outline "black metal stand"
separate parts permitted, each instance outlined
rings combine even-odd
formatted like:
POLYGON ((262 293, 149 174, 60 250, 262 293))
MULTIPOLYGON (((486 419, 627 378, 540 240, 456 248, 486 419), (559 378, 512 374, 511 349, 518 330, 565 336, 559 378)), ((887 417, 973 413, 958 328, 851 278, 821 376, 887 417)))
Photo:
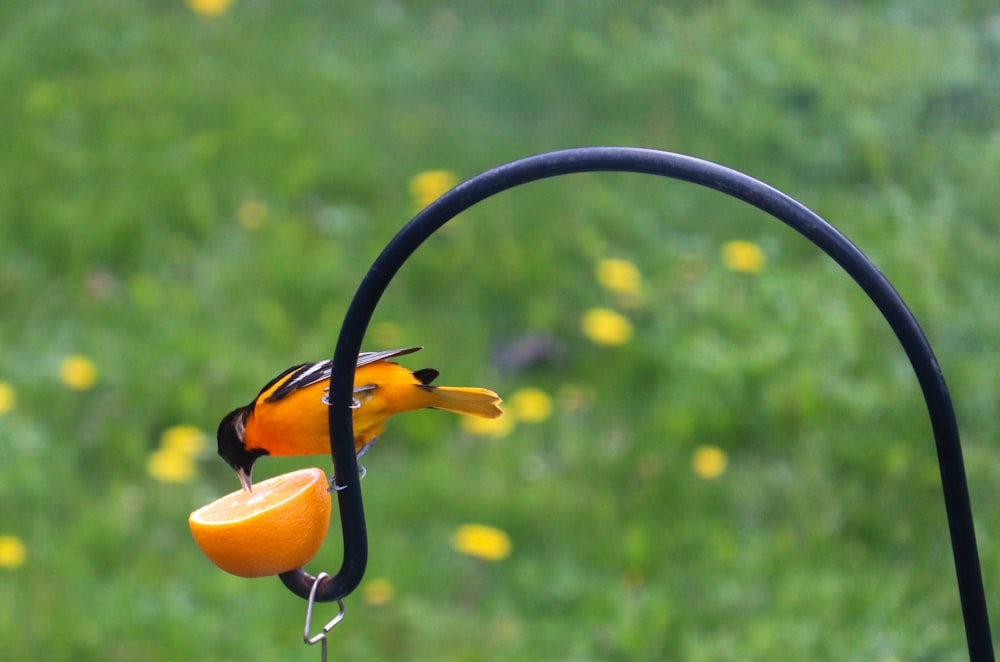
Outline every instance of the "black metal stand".
MULTIPOLYGON (((727 194, 761 209, 798 231, 835 260, 864 290, 884 316, 904 348, 919 381, 930 416, 937 452, 970 657, 974 661, 994 661, 989 622, 959 434, 950 396, 933 351, 915 318, 891 284, 862 252, 825 220, 787 195, 740 172, 693 157, 647 149, 614 147, 589 147, 547 153, 515 161, 480 174, 454 188, 414 217, 389 243, 366 274, 347 311, 334 354, 334 367, 330 381, 330 427, 333 461, 341 490, 337 491, 344 544, 344 562, 336 576, 323 579, 314 594, 317 601, 338 601, 359 585, 367 564, 367 534, 353 440, 351 405, 355 365, 366 330, 381 295, 407 258, 434 232, 459 213, 492 195, 528 182, 570 173, 620 171, 658 175, 695 183, 727 194)), ((287 588, 307 599, 317 580, 300 569, 280 575, 287 588)))

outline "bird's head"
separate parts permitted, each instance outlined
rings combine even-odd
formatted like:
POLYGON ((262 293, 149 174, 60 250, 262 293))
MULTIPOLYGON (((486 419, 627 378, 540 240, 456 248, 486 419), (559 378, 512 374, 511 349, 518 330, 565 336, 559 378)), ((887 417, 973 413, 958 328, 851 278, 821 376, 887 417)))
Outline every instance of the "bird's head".
POLYGON ((247 449, 244 440, 244 431, 246 419, 250 412, 247 407, 242 407, 231 412, 222 419, 217 432, 218 454, 235 470, 244 489, 249 492, 252 488, 252 469, 256 459, 269 453, 262 449, 247 449))

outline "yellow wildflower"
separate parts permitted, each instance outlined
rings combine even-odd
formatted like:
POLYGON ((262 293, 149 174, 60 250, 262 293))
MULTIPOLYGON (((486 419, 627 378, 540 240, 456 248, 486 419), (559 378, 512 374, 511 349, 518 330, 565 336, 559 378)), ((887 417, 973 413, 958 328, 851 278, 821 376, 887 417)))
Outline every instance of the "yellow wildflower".
POLYGON ((244 229, 251 231, 259 229, 268 217, 268 208, 265 204, 255 200, 247 200, 241 204, 236 213, 237 220, 244 229))
POLYGON ((638 269, 632 262, 622 259, 607 258, 598 262, 595 274, 598 283, 605 289, 614 293, 631 297, 636 297, 641 294, 642 286, 642 276, 638 269))
POLYGON ((515 426, 516 418, 509 410, 501 416, 497 418, 491 419, 467 416, 462 418, 460 423, 463 430, 471 435, 497 438, 501 438, 510 434, 515 426))
POLYGON ((161 437, 161 449, 191 456, 199 455, 206 447, 206 435, 199 429, 193 426, 181 424, 173 426, 164 431, 161 437))
POLYGON ((586 336, 596 344, 609 346, 626 344, 633 336, 633 328, 631 322, 620 314, 609 309, 596 308, 587 311, 582 318, 582 328, 586 336))
POLYGON ((457 529, 452 539, 452 546, 456 551, 484 561, 501 561, 510 555, 512 545, 509 537, 503 530, 480 524, 464 524, 457 529))
POLYGON ((526 387, 515 392, 509 399, 509 407, 517 420, 527 423, 535 423, 543 421, 549 418, 553 409, 552 398, 543 390, 531 387, 526 387))
POLYGON ((410 180, 409 189, 413 198, 414 206, 417 211, 421 210, 433 202, 446 192, 458 184, 457 176, 452 172, 447 170, 428 170, 420 173, 410 180))
POLYGON ((763 251, 759 245, 750 241, 742 240, 733 240, 723 244, 721 254, 722 263, 729 269, 741 273, 756 274, 763 270, 766 259, 763 251))
POLYGON ((0 416, 12 410, 16 403, 16 391, 9 383, 0 381, 0 416))
POLYGON ((692 461, 692 467, 695 474, 699 477, 706 480, 715 479, 725 472, 728 464, 728 458, 724 451, 714 446, 704 445, 698 447, 695 451, 692 461))
POLYGON ((364 599, 368 604, 377 606, 387 604, 393 599, 395 592, 393 585, 388 579, 382 578, 373 578, 365 582, 363 589, 363 595, 364 599))
POLYGON ((62 361, 59 371, 60 378, 64 385, 71 389, 83 391, 92 388, 97 381, 98 373, 96 366, 89 358, 81 355, 72 355, 67 357, 62 361))
POLYGON ((11 569, 17 568, 24 564, 27 556, 27 551, 25 546, 21 539, 13 535, 2 535, 0 538, 0 568, 11 569))
POLYGON ((187 0, 187 4, 191 10, 200 15, 214 17, 219 16, 227 12, 232 4, 233 0, 187 0))
POLYGON ((183 483, 191 481, 194 477, 196 466, 192 457, 187 453, 173 449, 162 448, 154 452, 150 457, 147 464, 147 470, 154 479, 166 483, 183 483))

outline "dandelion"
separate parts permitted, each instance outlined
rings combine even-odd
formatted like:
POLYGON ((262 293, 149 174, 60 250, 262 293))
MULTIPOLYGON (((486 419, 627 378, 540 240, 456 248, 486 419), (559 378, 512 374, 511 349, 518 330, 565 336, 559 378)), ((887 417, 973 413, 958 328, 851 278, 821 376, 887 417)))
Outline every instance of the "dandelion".
POLYGON ((60 379, 64 385, 71 389, 81 391, 91 389, 97 381, 98 373, 96 366, 89 358, 81 355, 72 355, 65 358, 60 365, 59 372, 60 379))
POLYGON ((392 600, 395 594, 395 590, 393 585, 388 579, 382 578, 372 578, 366 582, 363 591, 364 600, 371 605, 378 606, 387 604, 392 600))
POLYGON ((418 211, 426 207, 450 189, 457 185, 458 181, 456 176, 453 172, 446 170, 429 170, 418 174, 409 182, 409 189, 413 199, 414 206, 418 211))
POLYGON ((459 527, 454 534, 452 540, 452 546, 458 552, 483 561, 499 561, 508 557, 511 552, 511 541, 508 535, 502 530, 482 524, 466 524, 459 527))
POLYGON ((268 208, 265 204, 255 200, 247 200, 241 204, 237 211, 236 216, 238 222, 245 230, 252 231, 259 229, 264 223, 268 215, 268 208))
POLYGON ((16 403, 16 391, 9 383, 0 381, 0 415, 5 414, 13 409, 16 403))
POLYGON ((633 327, 630 321, 620 314, 609 309, 597 308, 586 311, 582 319, 582 328, 584 333, 590 340, 599 345, 612 346, 625 344, 630 340, 633 334, 633 327))
POLYGON ((695 474, 702 479, 709 480, 717 478, 725 472, 728 464, 728 458, 724 451, 714 446, 704 445, 698 447, 695 451, 692 461, 692 468, 695 474))
POLYGON ((595 274, 598 283, 605 289, 613 293, 633 298, 641 295, 642 285, 642 276, 638 269, 632 262, 622 259, 607 258, 598 262, 595 274))
POLYGON ((152 454, 147 463, 147 469, 150 475, 158 481, 165 483, 183 483, 190 482, 194 477, 196 466, 191 455, 175 449, 161 448, 152 454))
POLYGON ((516 423, 516 418, 509 410, 499 417, 491 419, 475 417, 463 417, 460 424, 463 430, 469 434, 476 436, 495 438, 503 438, 510 434, 514 428, 516 423))
POLYGON ((182 424, 173 426, 164 431, 161 437, 161 449, 171 452, 175 452, 193 457, 199 455, 206 447, 206 436, 200 429, 191 425, 182 424))
POLYGON ((537 388, 527 387, 519 390, 512 395, 509 400, 510 409, 517 420, 527 423, 536 423, 541 422, 549 418, 553 409, 552 398, 544 391, 537 388))
POLYGON ((733 240, 722 244, 721 258, 725 267, 733 271, 750 274, 757 274, 763 270, 766 259, 763 251, 760 246, 753 242, 744 240, 733 240))
POLYGON ((190 9, 199 15, 213 17, 219 16, 227 12, 232 4, 233 0, 187 0, 187 4, 190 9))
POLYGON ((25 546, 21 539, 13 535, 2 535, 0 538, 0 568, 9 569, 15 569, 24 564, 27 556, 27 551, 25 546))
POLYGON ((166 429, 161 435, 160 448, 151 455, 147 463, 147 470, 154 479, 166 483, 186 483, 192 480, 196 471, 195 458, 205 449, 207 442, 206 435, 197 427, 186 424, 179 424, 166 429))

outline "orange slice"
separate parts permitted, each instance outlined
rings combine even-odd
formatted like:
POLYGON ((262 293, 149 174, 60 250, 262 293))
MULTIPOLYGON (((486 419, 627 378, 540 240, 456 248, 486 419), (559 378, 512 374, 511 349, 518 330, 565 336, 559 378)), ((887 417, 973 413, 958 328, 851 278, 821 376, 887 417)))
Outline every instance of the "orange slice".
POLYGON ((233 492, 191 513, 189 525, 196 542, 208 558, 223 570, 242 577, 256 577, 279 574, 300 567, 313 558, 325 539, 329 525, 332 505, 326 476, 320 468, 310 468, 284 474, 256 483, 251 494, 241 489, 233 492))

